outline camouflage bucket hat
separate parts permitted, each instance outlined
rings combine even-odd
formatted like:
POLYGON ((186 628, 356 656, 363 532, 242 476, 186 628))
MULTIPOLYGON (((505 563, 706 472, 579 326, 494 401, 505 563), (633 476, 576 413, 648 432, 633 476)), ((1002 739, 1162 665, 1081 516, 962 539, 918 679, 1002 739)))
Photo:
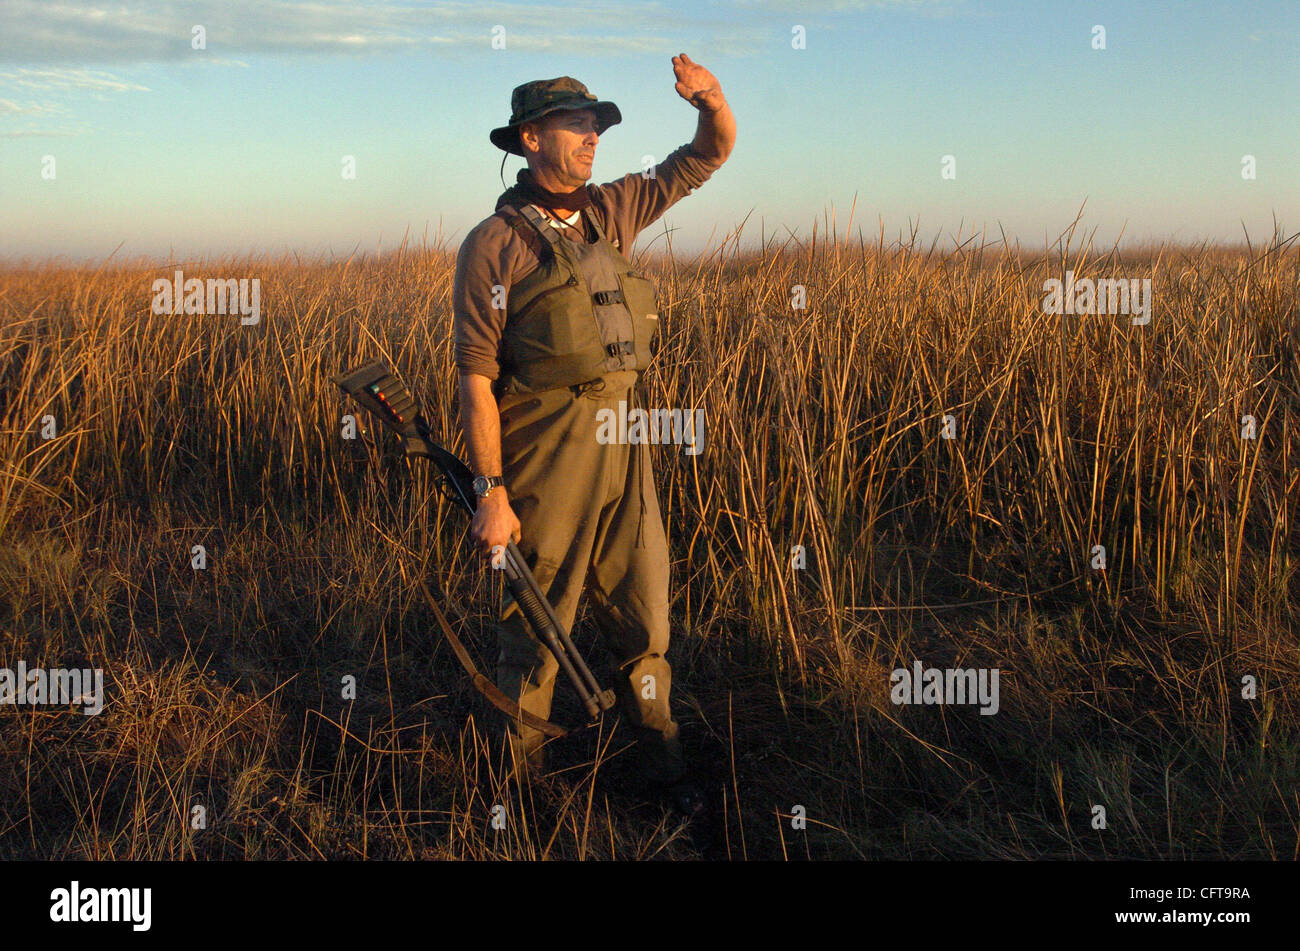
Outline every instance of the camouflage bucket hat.
POLYGON ((597 113, 596 132, 601 135, 608 127, 621 122, 621 114, 615 103, 598 100, 590 93, 585 85, 570 77, 565 76, 553 79, 532 81, 519 86, 513 90, 511 102, 512 115, 508 125, 491 130, 490 137, 493 144, 509 153, 524 156, 519 142, 518 128, 522 123, 539 118, 553 111, 592 108, 597 113))

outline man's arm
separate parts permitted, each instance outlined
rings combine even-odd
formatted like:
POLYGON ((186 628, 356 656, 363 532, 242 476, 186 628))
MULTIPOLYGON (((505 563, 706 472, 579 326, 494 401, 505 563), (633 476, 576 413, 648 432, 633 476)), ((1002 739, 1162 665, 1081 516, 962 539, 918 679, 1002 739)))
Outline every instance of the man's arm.
POLYGON ((460 422, 467 449, 470 467, 474 475, 502 475, 499 407, 492 391, 492 382, 488 377, 477 374, 459 374, 460 422))
POLYGON ((733 148, 736 136, 736 119, 725 99, 719 108, 713 111, 701 109, 698 117, 696 133, 691 144, 693 150, 707 161, 720 165, 727 160, 733 148))
MULTIPOLYGON (((502 475, 502 462, 499 407, 491 388, 492 382, 488 377, 477 374, 460 374, 459 379, 460 423, 464 436, 471 469, 475 475, 502 475)), ((504 547, 510 540, 521 541, 520 524, 509 503, 507 486, 501 486, 491 490, 485 498, 479 500, 471 525, 471 537, 481 552, 489 556, 497 545, 504 547)))
POLYGON ((712 164, 719 166, 729 157, 736 139, 736 120, 722 93, 717 79, 707 69, 692 61, 684 53, 673 58, 674 71, 678 81, 675 86, 676 91, 699 110, 696 134, 691 144, 693 151, 712 164))
POLYGON ((673 151, 647 174, 634 172, 612 182, 590 187, 594 192, 593 199, 606 214, 605 233, 627 254, 639 233, 663 215, 672 205, 705 183, 730 155, 736 136, 736 121, 715 76, 683 54, 673 58, 676 91, 700 112, 693 141, 673 151))
MULTIPOLYGON (((459 397, 459 417, 471 469, 475 475, 503 475, 499 407, 492 391, 492 382, 500 373, 498 350, 505 322, 505 312, 498 305, 497 287, 508 287, 515 270, 506 244, 510 230, 492 226, 479 226, 468 235, 459 252, 453 288, 453 318, 459 397)), ((496 487, 478 502, 471 524, 471 538, 483 554, 489 557, 496 546, 505 546, 511 539, 520 540, 520 524, 509 504, 507 487, 496 487)))

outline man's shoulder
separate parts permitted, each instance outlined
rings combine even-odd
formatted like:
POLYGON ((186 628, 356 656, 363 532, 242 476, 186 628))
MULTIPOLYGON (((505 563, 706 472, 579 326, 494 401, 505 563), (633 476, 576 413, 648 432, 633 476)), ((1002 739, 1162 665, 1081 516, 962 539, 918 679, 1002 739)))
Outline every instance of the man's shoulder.
POLYGON ((485 246, 498 245, 504 244, 512 230, 505 216, 508 212, 508 208, 502 208, 479 222, 469 231, 461 245, 462 254, 467 250, 483 250, 485 246))
POLYGON ((524 219, 515 206, 505 205, 473 227, 462 242, 457 255, 457 273, 482 275, 490 272, 507 283, 525 276, 540 264, 550 253, 542 238, 524 219))
POLYGON ((493 262, 493 266, 510 272, 521 262, 521 256, 527 253, 519 244, 520 236, 509 220, 514 214, 514 209, 505 206, 475 225, 467 234, 458 251, 458 263, 462 268, 475 266, 475 262, 493 262))

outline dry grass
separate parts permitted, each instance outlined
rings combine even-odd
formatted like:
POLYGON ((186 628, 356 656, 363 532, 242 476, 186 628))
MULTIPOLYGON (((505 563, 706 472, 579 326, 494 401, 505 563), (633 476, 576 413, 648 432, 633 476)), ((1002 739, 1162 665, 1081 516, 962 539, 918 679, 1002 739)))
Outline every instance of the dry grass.
MULTIPOLYGON (((646 405, 706 408, 707 450, 695 457, 661 446, 653 456, 672 549, 676 706, 724 808, 708 841, 620 791, 624 735, 585 730, 554 745, 560 772, 527 789, 507 779, 488 714, 437 637, 428 611, 405 580, 432 571, 457 598, 470 639, 489 668, 492 585, 460 544, 465 523, 440 500, 429 471, 408 469, 394 447, 340 439, 344 403, 330 376, 367 358, 386 357, 421 393, 433 428, 455 440, 449 312, 453 254, 440 246, 335 262, 253 259, 181 263, 188 276, 259 277, 263 318, 153 316, 149 285, 174 265, 33 266, 0 271, 0 664, 104 667, 108 698, 100 717, 26 707, 0 709, 0 852, 7 856, 116 858, 1295 857, 1300 849, 1296 521, 1300 505, 1300 256, 1285 240, 1250 249, 1168 247, 1096 251, 1073 231, 1041 254, 987 247, 979 236, 946 255, 916 242, 793 240, 740 256, 735 241, 703 259, 655 258, 664 328, 646 405), (888 672, 917 658, 929 665, 1000 668, 1001 712, 890 704, 888 672), (1052 318, 1041 313, 1042 281, 1070 269, 1079 277, 1152 278, 1156 316, 1145 328, 1118 316, 1052 318), (1258 678, 1260 699, 1240 700, 1242 676, 1258 678), (1258 419, 1258 439, 1238 438, 1243 414, 1258 419), (191 545, 207 546, 208 569, 190 568, 191 545), (1095 544, 1107 546, 1107 570, 1088 568, 1095 544), (789 308, 791 286, 807 287, 807 309, 789 308), (1108 829, 1091 828, 1091 805, 1106 806, 1108 829), (807 831, 789 827, 794 804, 807 808, 807 831), (939 438, 944 414, 957 418, 958 439, 939 438), (793 545, 806 546, 808 568, 790 569, 793 545), (356 701, 340 699, 342 677, 359 681, 356 701), (58 438, 40 439, 43 415, 56 417, 58 438), (207 808, 207 829, 190 828, 194 805, 207 808), (490 827, 492 806, 504 807, 505 830, 490 827)), ((580 711, 561 683, 556 716, 576 723, 580 711)))

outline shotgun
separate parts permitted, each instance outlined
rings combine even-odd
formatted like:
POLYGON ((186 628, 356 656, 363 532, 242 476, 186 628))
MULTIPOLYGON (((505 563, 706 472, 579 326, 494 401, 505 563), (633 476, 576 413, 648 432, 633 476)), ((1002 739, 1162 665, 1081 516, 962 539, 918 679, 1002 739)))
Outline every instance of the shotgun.
MULTIPOLYGON (((472 487, 473 476, 467 465, 456 455, 437 443, 407 386, 380 360, 334 377, 335 384, 378 419, 384 427, 400 436, 407 456, 430 460, 439 468, 446 496, 472 519, 478 502, 472 487)), ((602 689, 574 645, 512 539, 500 557, 492 563, 505 571, 507 586, 534 634, 555 656, 563 672, 576 689, 593 722, 615 705, 614 692, 602 689)), ((468 651, 455 635, 427 584, 421 579, 419 587, 433 611, 446 640, 480 692, 501 711, 548 736, 559 737, 568 731, 523 710, 477 670, 468 651)))

